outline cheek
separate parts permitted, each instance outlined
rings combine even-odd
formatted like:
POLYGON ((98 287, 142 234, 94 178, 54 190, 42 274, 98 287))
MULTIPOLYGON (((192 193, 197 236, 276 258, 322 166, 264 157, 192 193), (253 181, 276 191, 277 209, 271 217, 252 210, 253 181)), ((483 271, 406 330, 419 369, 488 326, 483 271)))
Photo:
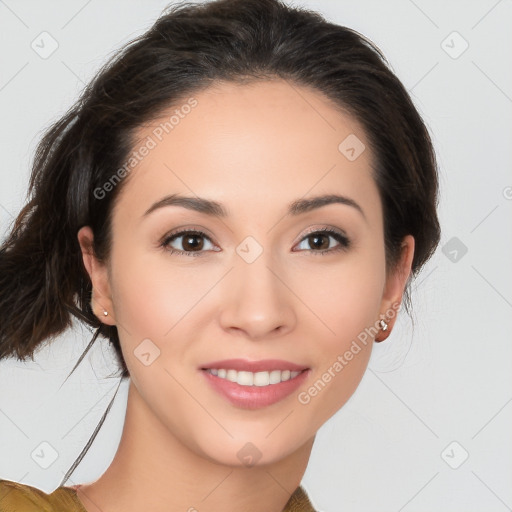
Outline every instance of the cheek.
POLYGON ((383 288, 385 281, 385 266, 376 253, 368 255, 360 255, 347 265, 337 267, 328 275, 318 274, 307 278, 304 282, 304 295, 306 288, 310 290, 307 303, 319 319, 311 323, 312 330, 309 335, 316 343, 309 347, 309 359, 316 362, 315 369, 308 386, 302 389, 296 400, 318 428, 347 402, 358 386, 366 370, 377 330, 376 326, 379 316, 383 288))
POLYGON ((303 415, 310 419, 310 427, 316 432, 325 422, 341 409, 354 393, 365 373, 371 353, 371 339, 366 343, 349 344, 337 353, 323 366, 319 368, 307 386, 298 393, 297 398, 298 406, 303 415))
POLYGON ((310 320, 305 324, 316 330, 311 339, 319 339, 320 343, 315 346, 324 363, 331 359, 333 354, 340 351, 363 331, 374 324, 378 317, 385 281, 385 264, 375 254, 358 252, 333 265, 312 267, 300 277, 295 271, 292 289, 307 307, 303 312, 310 320))
POLYGON ((357 274, 350 273, 343 276, 344 280, 342 285, 336 286, 332 283, 324 289, 329 292, 316 296, 317 310, 322 321, 315 321, 309 336, 315 340, 314 346, 309 346, 309 360, 314 361, 314 370, 308 383, 296 397, 302 411, 312 422, 313 428, 317 429, 343 406, 356 390, 366 370, 371 353, 373 341, 376 331, 372 329, 378 318, 380 300, 378 280, 361 280, 357 274))
POLYGON ((113 258, 116 262, 112 277, 113 288, 115 296, 115 310, 116 320, 119 324, 124 325, 132 337, 144 337, 162 339, 188 313, 208 289, 208 285, 201 273, 172 262, 165 254, 157 256, 153 254, 132 252, 130 256, 113 258))

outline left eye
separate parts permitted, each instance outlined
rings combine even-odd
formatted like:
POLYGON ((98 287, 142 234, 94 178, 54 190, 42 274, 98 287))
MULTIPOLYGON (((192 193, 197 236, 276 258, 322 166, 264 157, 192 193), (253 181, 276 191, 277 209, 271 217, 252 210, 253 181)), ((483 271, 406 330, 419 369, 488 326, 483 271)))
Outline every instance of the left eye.
POLYGON ((330 229, 322 230, 311 232, 300 242, 308 244, 321 250, 311 251, 315 254, 323 254, 335 252, 348 249, 350 245, 349 239, 341 233, 330 229), (329 239, 333 239, 339 244, 338 247, 330 247, 329 239), (327 240, 327 248, 325 243, 321 242, 327 240))

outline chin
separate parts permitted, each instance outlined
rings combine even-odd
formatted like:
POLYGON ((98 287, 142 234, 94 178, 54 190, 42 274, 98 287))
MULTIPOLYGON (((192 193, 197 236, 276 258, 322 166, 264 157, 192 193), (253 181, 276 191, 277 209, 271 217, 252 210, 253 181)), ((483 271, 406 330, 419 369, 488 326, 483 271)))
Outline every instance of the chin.
MULTIPOLYGON (((291 423, 280 432, 272 432, 276 425, 269 429, 261 430, 256 433, 243 432, 231 433, 234 437, 221 441, 218 437, 213 440, 203 440, 203 446, 199 448, 202 456, 214 463, 238 468, 251 467, 260 467, 275 464, 283 460, 301 448, 311 437, 304 436, 304 439, 290 438, 291 423)), ((229 437, 227 433, 225 437, 229 437)))

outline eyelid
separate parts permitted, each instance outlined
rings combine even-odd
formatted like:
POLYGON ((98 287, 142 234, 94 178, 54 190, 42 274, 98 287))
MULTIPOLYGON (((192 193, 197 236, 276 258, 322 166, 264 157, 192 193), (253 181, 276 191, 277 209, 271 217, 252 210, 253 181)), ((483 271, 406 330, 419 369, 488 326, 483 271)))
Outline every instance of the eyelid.
POLYGON ((318 232, 331 231, 336 233, 344 237, 349 241, 352 239, 348 235, 345 230, 328 225, 321 225, 314 227, 310 228, 304 233, 300 235, 299 242, 303 240, 307 236, 314 233, 318 232))
POLYGON ((202 226, 196 225, 187 225, 183 226, 180 226, 169 231, 164 234, 160 239, 159 244, 178 234, 188 233, 190 232, 199 234, 206 237, 211 241, 214 242, 215 238, 208 229, 202 226))

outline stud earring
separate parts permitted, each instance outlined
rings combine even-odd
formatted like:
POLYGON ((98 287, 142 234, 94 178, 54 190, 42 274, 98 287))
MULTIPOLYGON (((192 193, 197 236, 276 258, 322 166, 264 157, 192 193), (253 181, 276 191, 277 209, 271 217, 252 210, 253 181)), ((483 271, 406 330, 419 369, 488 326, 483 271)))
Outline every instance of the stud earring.
POLYGON ((388 324, 384 321, 386 320, 381 319, 379 323, 380 325, 382 330, 385 331, 388 329, 388 324))
POLYGON ((105 315, 103 316, 108 316, 108 313, 105 309, 103 313, 105 315))

